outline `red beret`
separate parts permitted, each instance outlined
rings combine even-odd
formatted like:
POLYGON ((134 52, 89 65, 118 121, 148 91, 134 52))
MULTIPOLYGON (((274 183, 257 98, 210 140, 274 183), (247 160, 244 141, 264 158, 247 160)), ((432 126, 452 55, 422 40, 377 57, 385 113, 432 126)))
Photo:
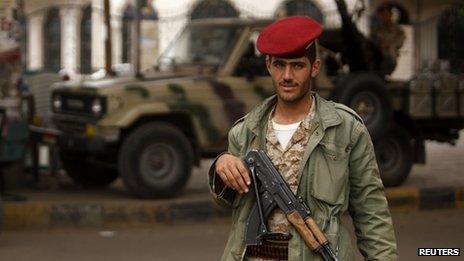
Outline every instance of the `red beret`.
POLYGON ((277 21, 264 28, 261 32, 257 40, 257 47, 260 52, 267 55, 285 58, 296 58, 304 56, 312 42, 322 34, 322 27, 319 23, 308 17, 304 16, 292 16, 277 21))

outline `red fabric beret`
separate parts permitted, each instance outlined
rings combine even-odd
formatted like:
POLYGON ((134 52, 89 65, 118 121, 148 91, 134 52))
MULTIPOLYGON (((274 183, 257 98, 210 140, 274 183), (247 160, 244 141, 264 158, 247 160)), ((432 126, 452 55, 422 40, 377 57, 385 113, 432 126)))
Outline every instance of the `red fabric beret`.
POLYGON ((308 48, 313 41, 321 35, 322 31, 322 27, 319 23, 308 17, 304 16, 292 16, 277 21, 264 28, 261 32, 257 40, 257 47, 260 52, 267 55, 285 58, 296 58, 304 56, 308 48))

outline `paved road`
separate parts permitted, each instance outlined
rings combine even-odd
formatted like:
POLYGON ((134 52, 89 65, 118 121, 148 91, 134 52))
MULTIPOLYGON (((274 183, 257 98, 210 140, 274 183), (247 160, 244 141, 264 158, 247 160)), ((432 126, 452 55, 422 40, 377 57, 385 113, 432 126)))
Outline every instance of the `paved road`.
POLYGON ((464 188, 464 131, 461 132, 461 137, 454 146, 449 144, 430 141, 426 143, 427 163, 424 165, 414 165, 411 174, 402 186, 419 187, 459 186, 464 188))
MULTIPOLYGON (((0 235, 0 260, 12 260, 16 261, 29 260, 41 261, 108 260, 114 261, 125 260, 160 260, 164 261, 193 260, 211 261, 218 260, 222 252, 228 232, 229 226, 228 220, 220 220, 213 223, 202 223, 198 224, 129 229, 114 231, 77 230, 57 230, 46 232, 5 232, 0 235)), ((456 210, 440 210, 405 213, 393 213, 393 217, 397 235, 401 260, 457 260, 460 258, 431 258, 417 257, 417 247, 459 247, 464 251, 464 209, 456 210)), ((351 223, 346 218, 344 222, 351 223)))

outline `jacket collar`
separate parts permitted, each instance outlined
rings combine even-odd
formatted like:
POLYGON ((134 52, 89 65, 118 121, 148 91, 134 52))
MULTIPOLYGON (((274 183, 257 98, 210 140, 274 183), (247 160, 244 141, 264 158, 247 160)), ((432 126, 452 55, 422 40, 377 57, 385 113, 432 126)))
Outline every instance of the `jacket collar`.
MULTIPOLYGON (((246 127, 258 136, 266 125, 267 123, 267 119, 277 101, 277 96, 273 95, 265 100, 265 101, 256 107, 250 112, 246 118, 244 123, 246 127)), ((325 100, 316 93, 312 92, 315 98, 316 110, 315 121, 319 121, 321 126, 324 131, 328 128, 340 124, 342 121, 341 116, 337 112, 333 102, 325 100)))

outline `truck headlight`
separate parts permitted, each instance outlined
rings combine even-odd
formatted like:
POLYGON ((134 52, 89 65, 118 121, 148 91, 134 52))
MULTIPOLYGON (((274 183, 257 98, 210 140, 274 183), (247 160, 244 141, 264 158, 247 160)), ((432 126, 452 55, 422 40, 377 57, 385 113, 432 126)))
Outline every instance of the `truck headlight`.
POLYGON ((59 111, 62 107, 62 103, 61 96, 57 95, 53 97, 53 103, 52 101, 53 108, 55 111, 59 111))
POLYGON ((100 99, 95 99, 92 104, 92 107, 91 108, 93 113, 98 116, 101 114, 103 108, 102 107, 102 103, 100 99))

